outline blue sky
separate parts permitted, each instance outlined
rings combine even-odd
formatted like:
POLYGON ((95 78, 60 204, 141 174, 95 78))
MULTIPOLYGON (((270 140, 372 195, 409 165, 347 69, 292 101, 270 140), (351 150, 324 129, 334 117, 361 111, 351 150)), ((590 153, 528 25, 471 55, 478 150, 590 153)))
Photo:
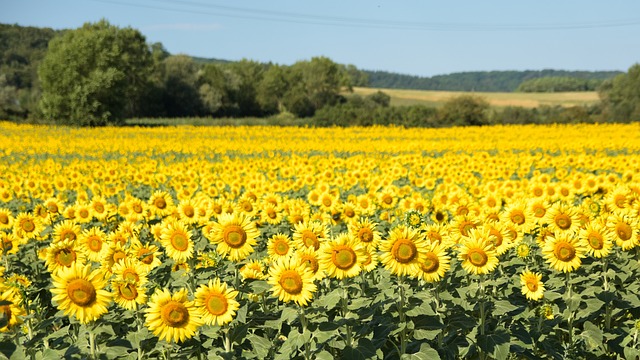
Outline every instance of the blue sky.
POLYGON ((321 1, 287 0, 262 1, 254 0, 227 1, 191 0, 0 0, 0 23, 5 23, 61 29, 76 28, 87 22, 94 22, 103 18, 120 27, 130 26, 141 31, 149 42, 161 42, 170 53, 231 60, 248 59, 287 65, 316 56, 326 56, 339 63, 352 64, 361 69, 389 71, 414 75, 427 76, 467 71, 563 69, 568 70, 626 70, 635 63, 640 62, 640 0, 602 1, 588 0, 488 1, 366 0, 325 0, 321 1))

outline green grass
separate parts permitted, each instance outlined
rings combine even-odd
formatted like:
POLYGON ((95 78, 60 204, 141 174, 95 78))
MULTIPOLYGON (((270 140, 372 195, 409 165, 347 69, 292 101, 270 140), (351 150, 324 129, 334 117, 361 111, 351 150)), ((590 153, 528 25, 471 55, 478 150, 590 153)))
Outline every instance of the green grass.
POLYGON ((422 105, 434 107, 438 107, 445 103, 450 98, 466 94, 471 94, 483 97, 494 107, 519 106, 529 108, 539 107, 544 105, 551 106, 557 105, 567 107, 582 105, 589 105, 597 103, 599 100, 597 92, 573 92, 551 93, 520 93, 512 92, 508 93, 490 92, 464 92, 442 91, 411 90, 393 89, 365 88, 355 87, 353 94, 364 96, 381 91, 391 96, 391 106, 422 105))

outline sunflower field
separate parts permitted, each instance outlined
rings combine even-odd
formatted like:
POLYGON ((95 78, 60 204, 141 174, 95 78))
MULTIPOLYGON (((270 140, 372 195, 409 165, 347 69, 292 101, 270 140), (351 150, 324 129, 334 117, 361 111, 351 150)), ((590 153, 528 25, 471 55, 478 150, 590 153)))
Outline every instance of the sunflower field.
POLYGON ((238 127, 76 128, 0 123, 0 359, 239 359, 639 359, 640 347, 640 124, 513 126, 435 129, 365 128, 238 127))

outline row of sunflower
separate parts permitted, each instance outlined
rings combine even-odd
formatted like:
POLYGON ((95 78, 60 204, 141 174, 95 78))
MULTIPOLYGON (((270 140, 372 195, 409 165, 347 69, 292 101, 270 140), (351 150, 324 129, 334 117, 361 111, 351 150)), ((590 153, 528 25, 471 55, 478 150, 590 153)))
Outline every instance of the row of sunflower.
POLYGON ((201 129, 205 136, 187 129, 111 129, 119 140, 113 147, 100 147, 114 135, 97 131, 2 125, 9 134, 29 133, 43 142, 40 150, 14 136, 2 152, 0 187, 0 231, 4 269, 0 287, 3 341, 13 344, 2 351, 6 356, 147 358, 152 357, 363 358, 425 355, 436 358, 498 358, 583 357, 587 355, 628 357, 638 353, 640 323, 639 270, 640 220, 638 149, 629 126, 529 127, 470 129, 468 134, 424 132, 417 135, 402 129, 326 130, 250 128, 201 129), (613 136, 605 141, 588 140, 582 134, 593 132, 613 136), (525 131, 538 142, 499 142, 521 137, 525 131), (92 131, 96 143, 78 140, 92 131), (356 140, 345 147, 344 139, 350 136, 356 140))

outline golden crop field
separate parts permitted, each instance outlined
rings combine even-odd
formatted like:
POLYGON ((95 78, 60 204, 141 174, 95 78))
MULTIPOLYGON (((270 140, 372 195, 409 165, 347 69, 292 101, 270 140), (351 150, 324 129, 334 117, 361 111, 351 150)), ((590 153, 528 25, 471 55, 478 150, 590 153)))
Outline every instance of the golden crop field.
POLYGON ((448 100, 454 97, 466 94, 472 94, 485 98, 491 106, 498 107, 515 106, 529 108, 539 107, 544 105, 551 106, 561 106, 565 107, 596 104, 600 100, 597 92, 575 92, 541 93, 499 92, 471 92, 449 91, 408 90, 402 89, 384 89, 355 87, 353 93, 358 95, 365 96, 376 92, 381 91, 387 94, 391 97, 391 105, 421 105, 439 107, 448 100))
POLYGON ((14 359, 88 358, 93 359, 334 359, 582 359, 586 358, 631 359, 640 354, 640 124, 464 127, 447 129, 254 127, 71 128, 0 123, 0 356, 14 359))

